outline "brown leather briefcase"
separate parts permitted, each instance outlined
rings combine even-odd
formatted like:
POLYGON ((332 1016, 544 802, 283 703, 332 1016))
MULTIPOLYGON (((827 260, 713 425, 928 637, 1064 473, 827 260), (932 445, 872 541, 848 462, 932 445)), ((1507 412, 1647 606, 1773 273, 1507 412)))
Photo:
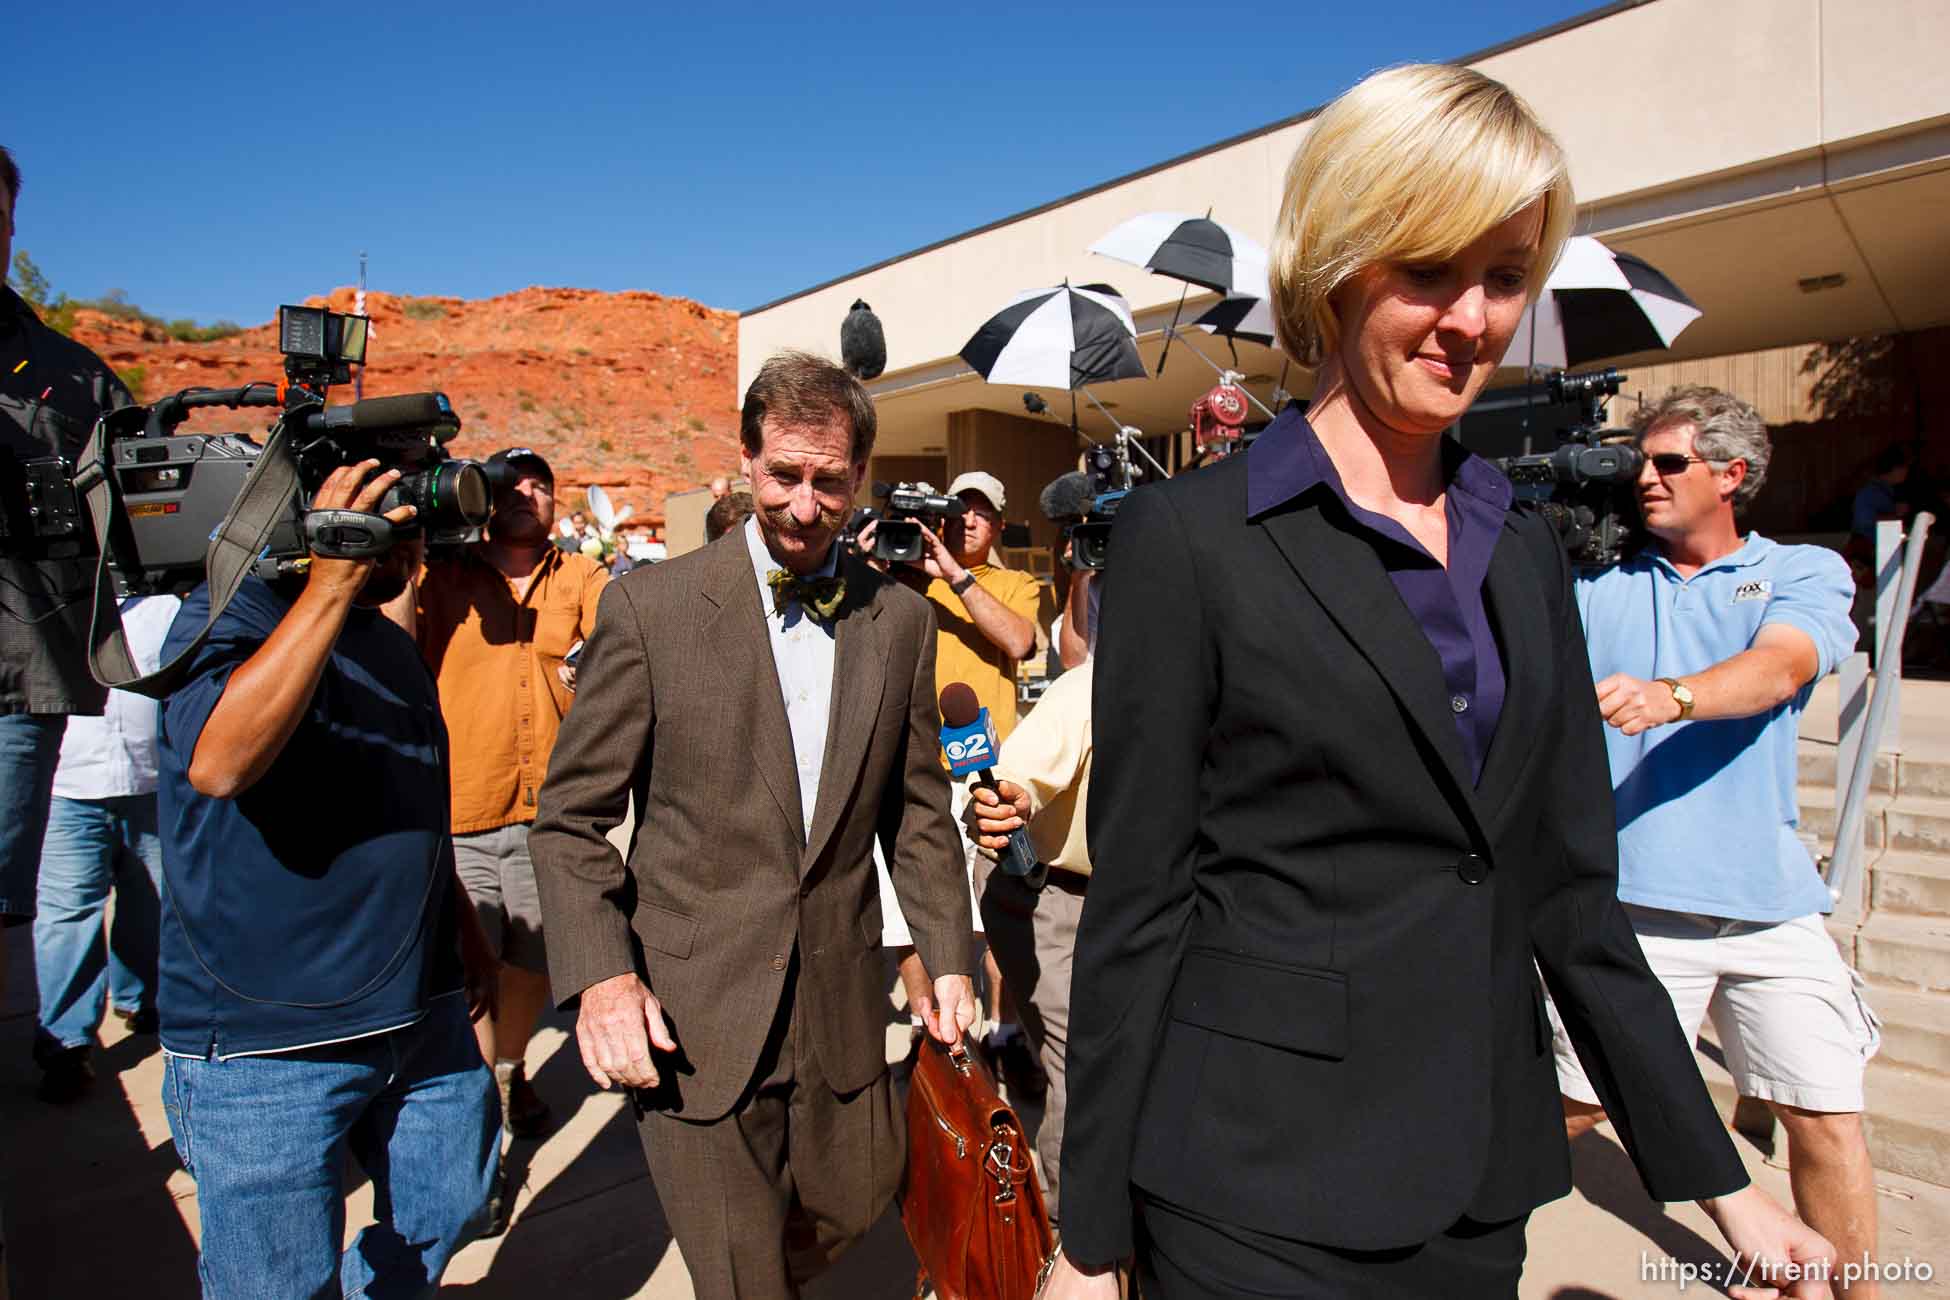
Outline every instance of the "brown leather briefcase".
POLYGON ((1045 1202, 1018 1115, 999 1095, 987 1065, 969 1052, 967 1040, 951 1051, 926 1035, 917 1046, 907 1104, 909 1151, 901 1198, 902 1221, 921 1265, 922 1281, 930 1281, 939 1300, 1033 1300, 1056 1248, 1045 1202))

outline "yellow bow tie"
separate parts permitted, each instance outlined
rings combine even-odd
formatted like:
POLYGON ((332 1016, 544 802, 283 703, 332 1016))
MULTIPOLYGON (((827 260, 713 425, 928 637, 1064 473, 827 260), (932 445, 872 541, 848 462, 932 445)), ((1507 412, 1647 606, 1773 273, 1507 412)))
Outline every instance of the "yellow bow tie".
POLYGON ((845 591, 844 577, 834 576, 800 577, 780 568, 769 572, 767 580, 774 596, 774 609, 782 614, 786 602, 797 602, 812 617, 822 622, 831 622, 841 606, 845 591))

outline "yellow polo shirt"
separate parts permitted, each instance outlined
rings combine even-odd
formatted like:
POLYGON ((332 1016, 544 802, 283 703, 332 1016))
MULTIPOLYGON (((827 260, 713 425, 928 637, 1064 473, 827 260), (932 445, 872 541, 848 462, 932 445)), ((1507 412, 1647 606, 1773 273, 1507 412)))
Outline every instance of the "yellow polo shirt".
MULTIPOLYGON (((943 579, 931 579, 924 594, 935 606, 938 625, 936 691, 957 680, 971 686, 980 704, 988 709, 999 742, 1006 739, 1018 720, 1015 662, 990 640, 971 619, 964 604, 943 579)), ((980 587, 1035 627, 1041 588, 1033 574, 981 564, 967 568, 980 587)))

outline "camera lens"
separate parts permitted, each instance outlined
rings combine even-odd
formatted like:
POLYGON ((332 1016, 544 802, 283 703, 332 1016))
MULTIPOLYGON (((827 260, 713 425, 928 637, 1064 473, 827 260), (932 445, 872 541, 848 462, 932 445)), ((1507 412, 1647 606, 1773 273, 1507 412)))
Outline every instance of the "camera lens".
POLYGON ((487 521, 491 505, 491 493, 486 474, 481 463, 469 460, 442 460, 422 469, 403 474, 381 503, 381 513, 403 504, 415 506, 415 523, 426 531, 479 527, 487 521))

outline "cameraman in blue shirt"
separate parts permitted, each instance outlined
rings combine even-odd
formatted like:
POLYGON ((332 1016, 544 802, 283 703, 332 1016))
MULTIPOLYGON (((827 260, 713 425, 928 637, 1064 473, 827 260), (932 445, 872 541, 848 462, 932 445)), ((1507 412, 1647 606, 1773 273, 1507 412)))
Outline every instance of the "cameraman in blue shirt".
MULTIPOLYGON (((1647 959, 1669 992, 1688 1043, 1710 1012, 1741 1095, 1765 1100, 1785 1128, 1797 1212, 1851 1263, 1873 1256, 1876 1240, 1875 1185, 1861 1124, 1864 1069, 1880 1044, 1877 1021, 1823 925, 1832 897, 1796 833, 1797 726, 1815 683, 1853 650, 1852 579, 1843 557, 1820 546, 1782 546, 1735 524, 1763 483, 1771 450, 1767 427, 1751 405, 1719 389, 1691 386, 1676 388, 1640 411, 1633 424, 1645 461, 1636 486, 1649 543, 1637 557, 1576 583, 1609 751, 1619 838, 1619 890, 1647 959)), ((1575 1138, 1604 1117, 1596 1096, 1553 1010, 1556 1058, 1570 1135, 1575 1138)), ((1872 1282, 1836 1294, 1872 1296, 1872 1282)))
MULTIPOLYGON (((411 638, 376 608, 405 589, 422 550, 415 540, 366 561, 312 557, 306 578, 290 586, 247 579, 196 654, 191 679, 165 701, 159 750, 160 818, 167 899, 161 930, 158 1007, 165 1062, 164 1105, 181 1161, 197 1183, 203 1295, 209 1300, 326 1295, 431 1295, 452 1253, 481 1230, 498 1160, 499 1103, 470 1028, 470 1002, 486 1010, 495 961, 455 876, 448 821, 447 741, 434 682, 411 638), (373 1181, 376 1218, 342 1254, 344 1156, 349 1149, 373 1181)), ((370 461, 333 471, 312 504, 371 513, 399 475, 370 461)), ((163 649, 166 662, 190 642, 209 615, 208 585, 190 593, 163 649)), ((403 524, 413 512, 402 505, 385 516, 403 524)))

